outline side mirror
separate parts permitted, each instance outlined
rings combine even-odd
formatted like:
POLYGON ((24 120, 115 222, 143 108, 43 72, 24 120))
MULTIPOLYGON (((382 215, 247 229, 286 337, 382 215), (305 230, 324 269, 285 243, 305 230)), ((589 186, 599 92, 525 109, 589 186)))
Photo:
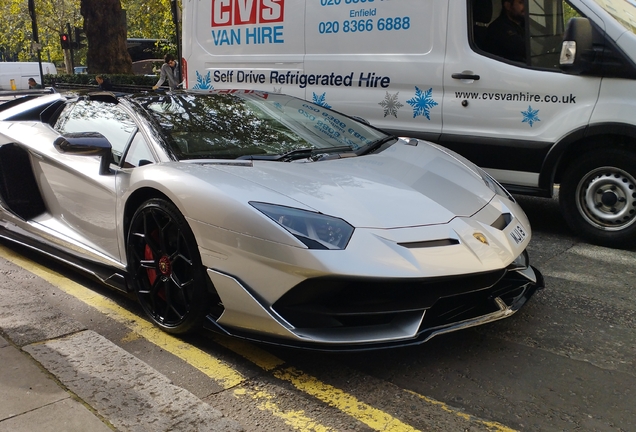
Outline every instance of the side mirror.
POLYGON ((562 71, 569 74, 579 75, 594 69, 593 31, 590 21, 586 18, 575 17, 570 19, 565 30, 559 62, 562 71))
POLYGON ((99 175, 110 174, 110 164, 112 160, 112 146, 106 137, 99 133, 95 132, 84 132, 82 133, 71 133, 58 137, 54 142, 54 147, 61 153, 84 156, 101 156, 99 175))

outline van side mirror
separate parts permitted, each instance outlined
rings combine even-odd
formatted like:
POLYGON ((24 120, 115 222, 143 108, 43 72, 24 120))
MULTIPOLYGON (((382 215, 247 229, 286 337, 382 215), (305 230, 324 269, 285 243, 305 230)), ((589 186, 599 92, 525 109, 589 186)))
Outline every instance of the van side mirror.
POLYGON ((565 30, 559 61, 561 70, 566 73, 577 75, 583 74, 594 69, 593 30, 589 19, 585 18, 576 17, 570 19, 565 30))
POLYGON ((58 137, 54 142, 54 147, 61 153, 85 156, 101 156, 99 175, 110 174, 110 165, 112 158, 112 146, 106 137, 99 133, 95 132, 85 132, 83 133, 71 133, 58 137))

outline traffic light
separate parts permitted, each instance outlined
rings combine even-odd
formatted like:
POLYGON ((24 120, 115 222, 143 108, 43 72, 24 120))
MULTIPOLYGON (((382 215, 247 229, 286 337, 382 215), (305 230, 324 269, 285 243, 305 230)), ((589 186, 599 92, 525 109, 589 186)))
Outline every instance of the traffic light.
POLYGON ((69 34, 63 33, 65 34, 60 34, 60 40, 61 46, 63 50, 67 50, 71 48, 71 44, 70 41, 69 34))
POLYGON ((80 49, 85 47, 86 45, 81 42, 86 39, 86 37, 83 29, 75 26, 74 31, 74 39, 71 45, 73 49, 80 49))

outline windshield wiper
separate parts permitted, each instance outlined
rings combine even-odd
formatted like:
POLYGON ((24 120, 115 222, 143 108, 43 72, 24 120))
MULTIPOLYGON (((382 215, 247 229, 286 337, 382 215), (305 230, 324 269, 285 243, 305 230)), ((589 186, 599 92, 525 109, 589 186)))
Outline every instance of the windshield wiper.
POLYGON ((289 161, 303 158, 312 156, 314 154, 315 148, 303 148, 290 151, 281 155, 275 155, 274 160, 279 161, 289 161))
POLYGON ((351 146, 342 146, 341 147, 323 148, 303 148, 292 150, 283 154, 267 155, 244 155, 237 158, 238 159, 265 160, 288 162, 293 160, 312 157, 317 155, 329 153, 343 152, 347 151, 352 152, 351 146))
POLYGON ((314 148, 302 148, 300 149, 296 149, 283 154, 263 154, 243 155, 236 158, 237 159, 259 160, 282 161, 286 161, 310 156, 313 154, 314 148))
POLYGON ((392 141, 397 141, 399 137, 392 135, 391 135, 381 139, 380 139, 367 146, 362 148, 360 152, 361 153, 357 153, 359 157, 360 156, 371 153, 383 146, 383 145, 388 143, 392 141))

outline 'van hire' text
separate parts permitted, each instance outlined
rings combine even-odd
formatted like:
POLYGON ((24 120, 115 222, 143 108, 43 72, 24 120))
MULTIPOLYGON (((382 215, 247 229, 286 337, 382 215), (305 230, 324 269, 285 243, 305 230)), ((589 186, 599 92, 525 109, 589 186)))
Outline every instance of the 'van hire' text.
POLYGON ((210 30, 215 46, 232 45, 241 45, 243 42, 247 45, 272 44, 281 44, 285 42, 283 32, 284 26, 263 26, 248 28, 210 30))

